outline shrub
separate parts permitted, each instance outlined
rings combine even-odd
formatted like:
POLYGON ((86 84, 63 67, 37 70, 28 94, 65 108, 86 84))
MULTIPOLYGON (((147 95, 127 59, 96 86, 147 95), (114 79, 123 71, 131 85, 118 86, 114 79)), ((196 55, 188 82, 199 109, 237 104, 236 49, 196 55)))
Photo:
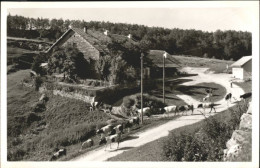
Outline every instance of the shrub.
POLYGON ((29 114, 27 117, 26 121, 29 126, 32 122, 41 120, 41 117, 36 114, 37 113, 32 112, 30 113, 29 114))
POLYGON ((13 149, 15 150, 8 151, 7 158, 8 161, 15 161, 22 160, 24 156, 26 153, 23 149, 17 148, 19 149, 13 149))
POLYGON ((45 111, 46 107, 45 108, 45 103, 42 101, 41 101, 37 103, 36 104, 33 109, 33 112, 41 112, 45 111))
POLYGON ((123 99, 123 103, 124 107, 129 108, 134 105, 135 101, 132 99, 128 97, 124 97, 123 99))
POLYGON ((39 88, 43 82, 42 78, 38 76, 37 76, 34 81, 35 89, 37 92, 39 89, 39 88))
POLYGON ((164 160, 177 161, 223 161, 223 151, 226 147, 226 142, 231 137, 233 130, 237 129, 240 122, 240 118, 243 113, 246 112, 247 108, 246 104, 244 103, 242 104, 238 104, 236 108, 230 109, 230 119, 226 120, 221 118, 222 119, 217 119, 213 117, 206 118, 200 130, 201 131, 196 131, 189 134, 185 134, 175 135, 171 132, 170 134, 164 143, 162 156, 164 160))

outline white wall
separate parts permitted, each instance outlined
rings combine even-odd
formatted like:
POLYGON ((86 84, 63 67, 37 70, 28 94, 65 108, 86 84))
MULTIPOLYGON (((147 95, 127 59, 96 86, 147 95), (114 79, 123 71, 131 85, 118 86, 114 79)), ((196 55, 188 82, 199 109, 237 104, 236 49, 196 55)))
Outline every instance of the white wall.
POLYGON ((244 77, 244 72, 243 68, 232 68, 232 76, 239 79, 243 79, 244 77))

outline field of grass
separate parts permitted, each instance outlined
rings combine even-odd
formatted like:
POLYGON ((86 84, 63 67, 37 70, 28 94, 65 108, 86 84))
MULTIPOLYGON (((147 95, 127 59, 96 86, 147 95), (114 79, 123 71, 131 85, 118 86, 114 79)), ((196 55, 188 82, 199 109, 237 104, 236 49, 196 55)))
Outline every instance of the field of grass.
POLYGON ((180 56, 173 56, 176 60, 180 62, 182 67, 187 67, 185 66, 194 67, 202 67, 200 68, 206 67, 211 68, 208 70, 213 71, 216 73, 220 73, 225 72, 227 63, 230 66, 234 61, 221 60, 217 59, 203 58, 196 57, 180 56))
POLYGON ((234 84, 235 84, 242 88, 245 92, 245 93, 250 92, 252 92, 252 81, 247 81, 243 82, 234 82, 234 84))
MULTIPOLYGON (((167 137, 163 137, 157 140, 148 143, 139 147, 131 149, 121 154, 116 156, 109 159, 107 160, 112 161, 164 161, 163 154, 163 146, 168 138, 168 135, 167 137)), ((192 134, 192 133, 196 132, 205 125, 206 121, 204 120, 193 124, 189 125, 172 130, 171 133, 175 135, 178 135, 182 133, 192 134)), ((224 111, 213 116, 216 119, 220 121, 229 121, 232 117, 230 110, 237 110, 237 106, 235 106, 231 108, 224 111)))
POLYGON ((36 52, 32 51, 16 47, 7 47, 7 58, 15 58, 19 57, 24 54, 30 53, 34 53, 36 52))
POLYGON ((7 118, 8 120, 7 124, 8 130, 8 152, 9 160, 48 160, 53 152, 54 147, 68 146, 82 142, 91 136, 95 132, 96 128, 106 124, 106 121, 111 118, 106 114, 98 111, 90 112, 87 108, 85 103, 80 101, 65 98, 46 93, 49 99, 46 104, 45 110, 41 112, 32 112, 41 94, 32 88, 26 88, 19 85, 20 81, 24 78, 29 76, 29 70, 22 70, 8 75, 7 102, 7 118))

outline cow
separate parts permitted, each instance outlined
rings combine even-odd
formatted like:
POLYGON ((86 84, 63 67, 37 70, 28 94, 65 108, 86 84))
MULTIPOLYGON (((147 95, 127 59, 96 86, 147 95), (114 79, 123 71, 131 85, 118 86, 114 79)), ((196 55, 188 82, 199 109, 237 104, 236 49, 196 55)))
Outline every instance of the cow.
POLYGON ((245 102, 245 99, 249 98, 253 95, 251 94, 253 93, 250 92, 246 93, 242 95, 240 95, 240 98, 244 100, 245 102))
POLYGON ((86 140, 88 141, 83 142, 82 147, 81 145, 81 150, 83 150, 83 149, 92 147, 94 144, 93 140, 91 139, 86 140))
POLYGON ((216 114, 216 111, 214 106, 217 106, 213 103, 202 103, 204 104, 200 104, 199 103, 198 108, 203 108, 205 113, 205 108, 211 108, 209 113, 211 113, 211 112, 213 108, 216 114))
POLYGON ((97 134, 107 134, 105 135, 110 134, 111 130, 112 132, 113 126, 111 125, 107 125, 101 128, 96 131, 97 134))
MULTIPOLYGON (((146 114, 149 109, 150 111, 150 107, 147 107, 143 108, 143 115, 145 115, 146 114)), ((140 117, 141 113, 141 109, 138 109, 137 111, 140 117)))
POLYGON ((115 142, 117 142, 118 143, 117 148, 118 149, 120 141, 121 141, 121 133, 117 133, 117 134, 101 138, 99 142, 99 145, 106 144, 105 147, 105 152, 106 150, 107 145, 109 142, 110 146, 110 150, 111 148, 111 144, 115 142))
POLYGON ((50 160, 51 161, 57 160, 59 158, 64 155, 66 155, 66 149, 64 148, 65 149, 60 149, 55 153, 53 154, 50 160))
POLYGON ((225 97, 226 102, 227 100, 227 106, 228 104, 228 99, 231 103, 232 93, 228 93, 225 97))
POLYGON ((123 125, 121 124, 118 125, 113 128, 116 130, 116 133, 120 133, 119 132, 123 133, 123 125))
POLYGON ((178 109, 178 111, 182 112, 182 116, 186 110, 186 114, 187 116, 187 112, 189 108, 188 105, 182 105, 184 106, 180 106, 178 109))

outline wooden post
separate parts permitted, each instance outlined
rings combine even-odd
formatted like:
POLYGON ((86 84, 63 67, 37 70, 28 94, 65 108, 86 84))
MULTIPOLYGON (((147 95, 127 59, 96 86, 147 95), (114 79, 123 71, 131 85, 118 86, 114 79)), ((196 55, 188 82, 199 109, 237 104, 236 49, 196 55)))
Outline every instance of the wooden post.
POLYGON ((165 55, 163 55, 163 102, 165 105, 165 55))
POLYGON ((144 54, 142 52, 141 57, 141 124, 143 124, 143 58, 144 54))

